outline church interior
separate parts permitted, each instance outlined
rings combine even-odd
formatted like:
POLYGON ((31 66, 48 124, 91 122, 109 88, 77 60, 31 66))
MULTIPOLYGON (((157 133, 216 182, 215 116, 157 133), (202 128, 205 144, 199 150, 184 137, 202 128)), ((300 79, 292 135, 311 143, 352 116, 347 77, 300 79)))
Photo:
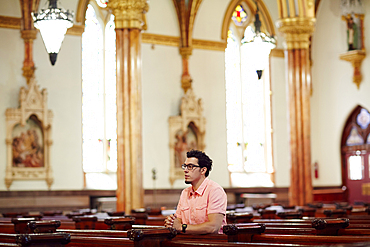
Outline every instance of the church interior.
POLYGON ((366 59, 366 47, 370 47, 368 22, 369 1, 309 0, 108 0, 12 0, 0 0, 0 158, 0 213, 58 211, 70 212, 83 209, 130 212, 139 209, 172 209, 176 207, 181 192, 186 186, 181 167, 190 149, 201 149, 211 157, 214 166, 208 177, 222 186, 226 192, 229 206, 241 204, 248 206, 263 204, 302 206, 315 203, 365 205, 370 202, 370 98, 367 94, 370 90, 370 59, 366 59), (50 52, 46 46, 47 32, 52 33, 55 26, 41 33, 41 18, 53 2, 68 15, 58 14, 71 23, 64 37, 54 36, 61 46, 50 52), (269 47, 261 51, 254 47, 258 39, 269 47))

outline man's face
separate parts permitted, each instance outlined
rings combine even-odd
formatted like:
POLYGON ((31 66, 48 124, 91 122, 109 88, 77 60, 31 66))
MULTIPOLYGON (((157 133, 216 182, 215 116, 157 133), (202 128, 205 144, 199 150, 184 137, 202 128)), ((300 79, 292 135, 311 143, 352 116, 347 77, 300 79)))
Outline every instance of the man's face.
POLYGON ((201 168, 200 168, 198 163, 198 159, 194 157, 190 157, 192 158, 187 158, 184 164, 187 165, 191 165, 196 166, 191 170, 190 171, 187 167, 184 171, 185 181, 186 184, 192 184, 193 182, 197 182, 201 177, 201 168))

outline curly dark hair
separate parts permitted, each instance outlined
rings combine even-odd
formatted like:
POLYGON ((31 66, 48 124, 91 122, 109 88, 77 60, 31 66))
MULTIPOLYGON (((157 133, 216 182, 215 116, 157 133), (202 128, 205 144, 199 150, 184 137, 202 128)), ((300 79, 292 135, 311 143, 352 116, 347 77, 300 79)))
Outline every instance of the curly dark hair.
POLYGON ((203 152, 198 150, 192 150, 188 152, 187 153, 187 158, 191 158, 193 157, 198 159, 198 163, 200 167, 206 167, 207 169, 206 173, 205 174, 206 178, 209 174, 209 173, 212 169, 212 165, 213 161, 203 152))

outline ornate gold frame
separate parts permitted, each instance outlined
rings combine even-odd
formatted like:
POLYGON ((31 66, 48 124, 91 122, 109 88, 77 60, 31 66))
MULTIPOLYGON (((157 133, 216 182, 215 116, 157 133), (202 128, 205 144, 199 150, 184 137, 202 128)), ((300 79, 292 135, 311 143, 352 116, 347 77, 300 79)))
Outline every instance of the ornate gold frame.
MULTIPOLYGON (((180 166, 176 166, 175 155, 176 136, 180 130, 182 133, 186 133, 189 127, 193 129, 196 136, 197 142, 197 150, 205 150, 205 128, 206 120, 203 116, 203 108, 201 99, 196 100, 196 98, 191 88, 189 88, 184 96, 181 100, 181 111, 179 116, 171 116, 169 119, 169 131, 170 163, 170 182, 173 186, 174 181, 178 179, 184 179, 184 173, 180 166)), ((182 160, 183 163, 186 160, 182 160)))
POLYGON ((46 180, 49 190, 53 182, 52 172, 50 164, 50 146, 52 145, 51 132, 51 128, 53 117, 52 111, 47 109, 47 93, 46 89, 40 90, 33 77, 30 81, 28 90, 23 87, 20 90, 19 96, 20 106, 19 108, 8 108, 5 113, 7 130, 6 135, 7 157, 7 163, 5 181, 5 183, 8 190, 14 180, 46 180), (25 126, 27 121, 31 116, 35 116, 40 123, 43 134, 43 167, 13 167, 13 130, 16 125, 20 124, 21 126, 25 126))

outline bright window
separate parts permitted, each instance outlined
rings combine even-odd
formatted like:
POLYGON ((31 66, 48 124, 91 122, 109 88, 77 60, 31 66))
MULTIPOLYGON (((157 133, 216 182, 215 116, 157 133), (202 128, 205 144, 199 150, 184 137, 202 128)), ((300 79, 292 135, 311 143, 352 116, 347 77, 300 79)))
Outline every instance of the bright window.
POLYGON ((274 186, 272 176, 274 171, 272 161, 271 126, 270 89, 270 83, 268 65, 263 72, 263 77, 259 81, 256 71, 252 69, 253 58, 241 42, 244 36, 253 35, 251 27, 252 23, 243 27, 241 32, 240 27, 231 22, 228 34, 227 45, 225 52, 226 99, 227 137, 228 168, 230 173, 231 183, 231 187, 269 187, 274 186))
POLYGON ((362 156, 358 155, 352 155, 354 156, 350 156, 348 160, 349 167, 348 172, 350 181, 351 180, 361 180, 363 177, 363 160, 362 156))
POLYGON ((82 36, 82 113, 83 147, 83 169, 85 176, 86 188, 91 189, 116 189, 117 185, 116 181, 117 159, 117 136, 116 131, 117 127, 116 114, 116 57, 114 21, 113 15, 107 14, 107 18, 100 15, 105 11, 96 11, 97 7, 96 2, 92 2, 88 6, 86 13, 85 30, 82 36))

